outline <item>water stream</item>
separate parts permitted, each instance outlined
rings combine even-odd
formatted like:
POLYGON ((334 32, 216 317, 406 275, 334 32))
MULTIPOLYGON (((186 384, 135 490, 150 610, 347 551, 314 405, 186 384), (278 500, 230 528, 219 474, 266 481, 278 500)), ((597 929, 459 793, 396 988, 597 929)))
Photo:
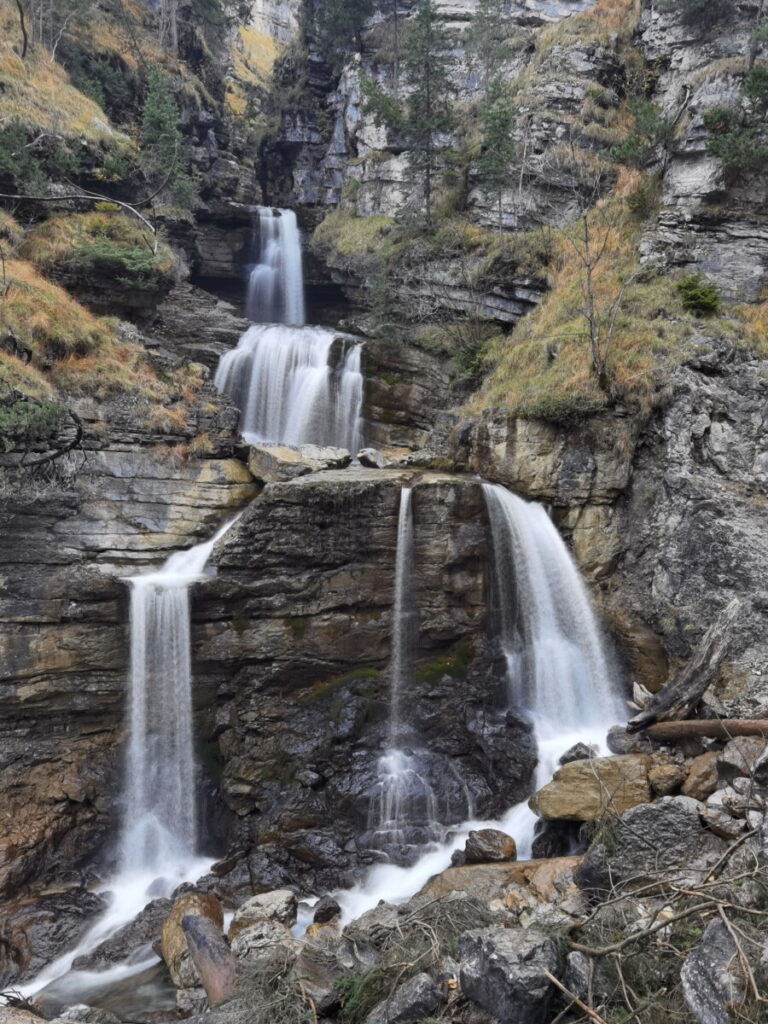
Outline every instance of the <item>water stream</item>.
MULTIPOLYGON (((510 709, 530 720, 537 745, 538 761, 533 784, 534 791, 549 782, 562 754, 577 742, 593 743, 602 749, 608 728, 626 717, 621 695, 609 665, 597 620, 585 585, 565 545, 542 505, 522 500, 499 485, 482 484, 491 532, 493 605, 496 638, 506 663, 510 709)), ((497 828, 515 837, 519 859, 529 859, 537 818, 524 800, 496 821, 465 821, 445 843, 429 844, 414 865, 378 864, 358 886, 335 894, 342 907, 344 922, 354 919, 383 899, 392 902, 406 900, 421 888, 432 875, 448 867, 453 852, 463 847, 470 829, 497 828)))
POLYGON ((192 697, 189 590, 193 583, 205 578, 205 567, 217 541, 231 528, 239 516, 228 522, 206 542, 171 555, 159 570, 126 579, 131 589, 130 622, 130 669, 127 723, 128 733, 118 865, 116 873, 101 890, 109 895, 110 905, 75 947, 52 963, 34 979, 20 988, 24 995, 40 994, 49 1001, 83 1001, 88 993, 145 970, 159 959, 149 948, 107 972, 71 971, 74 960, 89 953, 134 918, 151 899, 170 895, 181 882, 196 880, 208 871, 212 859, 199 854, 195 814, 196 800, 192 697))
POLYGON ((240 429, 247 443, 312 444, 345 447, 355 455, 362 445, 363 376, 361 370, 361 344, 330 329, 305 325, 305 311, 301 245, 295 214, 291 211, 260 207, 255 210, 258 228, 254 238, 255 262, 250 266, 246 312, 253 325, 243 334, 235 348, 222 356, 215 375, 215 385, 230 396, 241 412, 240 429))

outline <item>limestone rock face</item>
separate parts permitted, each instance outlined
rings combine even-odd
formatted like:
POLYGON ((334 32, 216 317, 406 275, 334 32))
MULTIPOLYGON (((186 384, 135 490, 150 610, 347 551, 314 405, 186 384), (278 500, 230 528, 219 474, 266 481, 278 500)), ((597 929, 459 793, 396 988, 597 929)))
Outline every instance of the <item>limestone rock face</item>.
POLYGON ((562 972, 562 958, 555 941, 543 934, 525 929, 490 928, 464 933, 459 942, 461 990, 467 997, 507 1024, 542 1024, 546 1020, 555 989, 544 973, 544 969, 556 976, 562 972))
POLYGON ((639 804, 647 803, 651 798, 648 774, 651 760, 645 755, 640 754, 603 758, 595 758, 570 762, 560 767, 550 782, 530 798, 529 806, 544 819, 589 821, 599 819, 607 814, 618 814, 639 804))

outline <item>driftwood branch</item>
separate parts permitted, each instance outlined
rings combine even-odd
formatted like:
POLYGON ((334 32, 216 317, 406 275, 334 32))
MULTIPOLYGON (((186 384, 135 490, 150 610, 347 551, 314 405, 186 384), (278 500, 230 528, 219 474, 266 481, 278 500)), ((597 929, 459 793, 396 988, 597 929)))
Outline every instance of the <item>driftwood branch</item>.
POLYGON ((730 640, 730 631, 741 609, 741 602, 735 597, 721 612, 705 634, 690 659, 682 670, 654 696, 648 707, 629 721, 626 728, 630 734, 643 729, 660 720, 678 720, 686 718, 697 704, 712 681, 726 653, 730 640))
POLYGON ((741 719, 716 719, 712 720, 699 720, 673 721, 654 724, 648 727, 646 731, 649 737, 657 741, 676 740, 694 737, 706 737, 726 740, 738 736, 749 736, 768 737, 768 719, 745 720, 741 719))
POLYGON ((237 961, 221 933, 211 920, 196 914, 183 916, 181 923, 191 958, 197 970, 208 999, 211 1006, 233 994, 237 986, 237 961))

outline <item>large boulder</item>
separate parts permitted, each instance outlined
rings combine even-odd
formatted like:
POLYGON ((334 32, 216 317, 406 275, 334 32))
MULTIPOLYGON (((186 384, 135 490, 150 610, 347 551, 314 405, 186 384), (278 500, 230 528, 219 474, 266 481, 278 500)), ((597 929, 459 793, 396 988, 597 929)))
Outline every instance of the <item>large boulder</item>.
POLYGON ((290 889, 280 889, 257 895, 251 898, 238 908, 229 927, 228 936, 231 942, 241 932, 252 925, 262 921, 274 921, 290 928, 296 921, 298 904, 296 896, 290 889))
POLYGON ((555 990, 545 971, 558 977, 563 968, 562 956, 554 939, 541 933, 524 929, 511 929, 493 927, 465 933, 459 940, 460 970, 460 982, 463 993, 505 1024, 543 1024, 548 1018, 549 1010, 555 990))
POLYGON ((648 775, 650 760, 646 755, 634 754, 604 758, 593 758, 568 762, 558 769, 550 782, 530 798, 529 805, 534 812, 545 819, 590 821, 598 819, 607 814, 617 814, 631 807, 648 802, 651 798, 648 775))
POLYGON ((684 880, 697 881, 726 849, 726 844, 703 825, 700 815, 703 805, 690 797, 674 796, 631 808, 607 824, 603 833, 588 851, 575 873, 576 882, 584 891, 605 891, 622 884, 638 887, 657 881, 662 888, 665 874, 684 880))
POLYGON ((704 802, 715 790, 718 783, 718 771, 717 767, 718 751, 708 751, 696 757, 691 761, 687 778, 682 787, 682 794, 704 802))
POLYGON ((442 1003, 442 994, 440 989, 427 973, 419 973, 400 986, 392 997, 381 1001, 367 1016, 364 1024, 409 1024, 429 1016, 442 1003))
POLYGON ((256 480, 265 483, 271 483, 288 480, 315 472, 342 469, 349 465, 352 460, 351 454, 345 449, 331 446, 303 445, 281 445, 264 443, 251 445, 248 458, 248 468, 256 480))
POLYGON ((464 849, 465 864, 470 864, 505 861, 515 861, 517 854, 515 839, 504 832, 494 829, 482 829, 480 830, 470 831, 464 849))
POLYGON ((287 950, 291 950, 293 941, 289 929, 278 921, 261 918, 238 931, 231 943, 232 953, 240 960, 256 961, 269 955, 278 947, 283 947, 287 950))
POLYGON ((162 926, 160 950, 175 985, 180 988, 192 988, 199 985, 198 973, 190 957, 186 939, 182 926, 182 919, 188 916, 198 916, 209 919, 219 930, 223 927, 223 913, 221 903, 211 894, 192 890, 179 896, 162 926))

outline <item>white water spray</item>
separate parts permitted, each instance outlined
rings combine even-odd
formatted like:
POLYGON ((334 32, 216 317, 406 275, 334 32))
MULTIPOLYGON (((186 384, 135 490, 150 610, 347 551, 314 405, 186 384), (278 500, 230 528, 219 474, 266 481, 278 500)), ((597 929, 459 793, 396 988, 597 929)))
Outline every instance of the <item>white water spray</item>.
POLYGON ((303 326, 305 321, 303 278, 300 239, 295 212, 288 210, 281 210, 265 207, 257 207, 254 212, 258 222, 257 234, 259 251, 257 261, 250 267, 246 305, 246 314, 251 321, 259 323, 279 323, 303 326))
POLYGON ((241 412, 240 430, 247 442, 336 445, 357 453, 361 442, 361 413, 363 394, 360 344, 340 339, 337 333, 321 327, 293 327, 277 325, 254 325, 245 332, 236 348, 222 356, 215 377, 216 387, 230 395, 241 412))

